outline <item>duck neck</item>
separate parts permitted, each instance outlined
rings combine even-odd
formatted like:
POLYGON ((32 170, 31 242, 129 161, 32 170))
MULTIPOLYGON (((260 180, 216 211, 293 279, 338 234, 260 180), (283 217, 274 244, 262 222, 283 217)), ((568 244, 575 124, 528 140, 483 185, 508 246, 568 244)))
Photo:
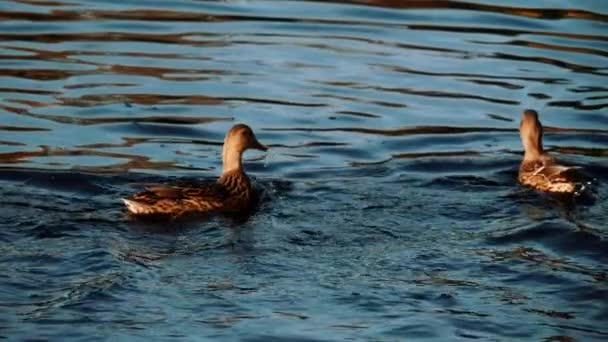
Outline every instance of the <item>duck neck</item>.
POLYGON ((524 160, 535 160, 540 158, 543 153, 542 137, 539 135, 523 137, 523 143, 525 151, 524 160))
POLYGON ((222 171, 222 175, 231 172, 237 171, 242 172, 242 155, 243 151, 225 143, 223 147, 222 154, 223 166, 222 171))

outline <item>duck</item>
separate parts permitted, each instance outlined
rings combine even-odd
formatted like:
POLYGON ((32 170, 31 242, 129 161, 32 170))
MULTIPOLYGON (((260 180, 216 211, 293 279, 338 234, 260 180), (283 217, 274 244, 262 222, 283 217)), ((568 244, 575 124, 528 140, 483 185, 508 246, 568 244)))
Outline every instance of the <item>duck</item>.
POLYGON ((521 139, 524 149, 524 156, 519 168, 518 181, 523 185, 543 192, 559 194, 574 194, 578 193, 584 189, 584 176, 578 171, 582 168, 575 166, 565 166, 558 163, 555 158, 544 151, 542 142, 543 128, 536 111, 531 109, 526 109, 523 113, 519 130, 521 139))
POLYGON ((136 216, 163 215, 175 217, 188 213, 211 213, 215 212, 230 213, 237 213, 247 211, 253 206, 254 194, 250 179, 243 170, 242 155, 248 149, 267 151, 268 147, 260 143, 250 127, 244 124, 236 124, 226 133, 222 149, 222 173, 217 181, 197 184, 169 185, 163 185, 147 187, 144 191, 127 198, 121 198, 129 213, 136 216))

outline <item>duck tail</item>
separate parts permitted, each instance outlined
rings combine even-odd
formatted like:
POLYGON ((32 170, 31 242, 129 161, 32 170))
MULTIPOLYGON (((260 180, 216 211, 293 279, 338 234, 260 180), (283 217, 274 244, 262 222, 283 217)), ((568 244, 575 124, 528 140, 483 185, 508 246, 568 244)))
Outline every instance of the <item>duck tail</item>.
POLYGON ((128 199, 122 198, 122 200, 126 206, 129 212, 133 214, 147 214, 152 212, 150 206, 137 201, 128 199))

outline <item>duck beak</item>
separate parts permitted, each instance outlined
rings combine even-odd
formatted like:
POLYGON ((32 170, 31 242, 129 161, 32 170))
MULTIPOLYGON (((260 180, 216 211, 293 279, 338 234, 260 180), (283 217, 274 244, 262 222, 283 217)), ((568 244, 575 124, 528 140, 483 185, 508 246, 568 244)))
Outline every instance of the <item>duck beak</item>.
POLYGON ((266 146, 262 144, 256 139, 253 143, 251 147, 251 148, 263 151, 267 151, 269 148, 266 146))

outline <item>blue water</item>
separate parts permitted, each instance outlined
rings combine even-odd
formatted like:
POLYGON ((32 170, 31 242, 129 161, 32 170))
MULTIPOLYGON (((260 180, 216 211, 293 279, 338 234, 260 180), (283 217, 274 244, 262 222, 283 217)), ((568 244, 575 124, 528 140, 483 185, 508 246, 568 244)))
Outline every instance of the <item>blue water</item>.
POLYGON ((563 341, 602 341, 608 339, 608 187, 608 37, 608 4, 601 1, 318 1, 81 1, 4 0, 0 8, 0 339, 41 340, 400 341, 404 340, 563 341), (252 216, 146 222, 127 217, 119 199, 142 189, 145 184, 216 178, 221 170, 221 145, 225 133, 236 121, 249 124, 270 152, 247 152, 245 166, 262 198, 252 216), (516 181, 522 148, 517 129, 523 108, 536 108, 546 129, 545 148, 564 163, 581 166, 598 184, 594 201, 569 203, 520 187, 516 181))

